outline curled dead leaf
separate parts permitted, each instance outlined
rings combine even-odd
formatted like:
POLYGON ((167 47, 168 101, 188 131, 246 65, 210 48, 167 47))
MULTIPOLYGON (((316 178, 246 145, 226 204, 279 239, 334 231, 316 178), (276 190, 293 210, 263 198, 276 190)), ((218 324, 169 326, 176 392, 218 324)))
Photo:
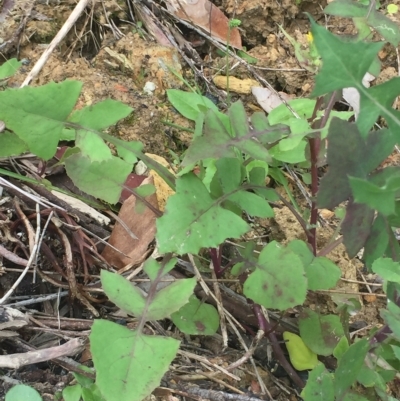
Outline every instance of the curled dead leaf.
POLYGON ((230 28, 228 19, 223 12, 208 0, 167 0, 166 3, 168 10, 178 18, 192 23, 211 35, 211 37, 225 44, 227 44, 238 49, 242 49, 241 37, 238 28, 230 28))

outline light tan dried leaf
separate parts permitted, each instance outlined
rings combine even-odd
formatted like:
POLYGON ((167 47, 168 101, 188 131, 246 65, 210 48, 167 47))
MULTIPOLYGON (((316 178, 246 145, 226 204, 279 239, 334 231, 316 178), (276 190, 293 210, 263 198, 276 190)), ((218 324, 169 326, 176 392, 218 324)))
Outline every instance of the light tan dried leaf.
POLYGON ((231 76, 227 77, 228 76, 223 76, 215 76, 213 79, 214 84, 218 87, 224 90, 228 90, 236 93, 243 94, 251 94, 252 87, 260 85, 257 81, 249 78, 245 79, 239 79, 235 77, 231 76))

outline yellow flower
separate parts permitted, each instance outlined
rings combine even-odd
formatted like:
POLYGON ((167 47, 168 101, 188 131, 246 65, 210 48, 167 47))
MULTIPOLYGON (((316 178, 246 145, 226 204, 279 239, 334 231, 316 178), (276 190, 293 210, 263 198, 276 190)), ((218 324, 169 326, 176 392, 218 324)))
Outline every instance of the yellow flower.
POLYGON ((313 41, 313 36, 311 32, 308 32, 306 35, 307 41, 310 43, 314 42, 313 41))

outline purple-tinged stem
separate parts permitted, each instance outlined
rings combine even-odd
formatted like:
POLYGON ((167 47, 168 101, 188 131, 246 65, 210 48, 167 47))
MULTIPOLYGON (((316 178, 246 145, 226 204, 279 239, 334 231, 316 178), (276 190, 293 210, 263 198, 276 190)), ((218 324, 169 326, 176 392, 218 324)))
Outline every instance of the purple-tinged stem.
POLYGON ((309 230, 308 241, 312 248, 314 256, 316 256, 317 252, 316 230, 316 226, 318 218, 318 210, 316 202, 316 198, 318 190, 318 169, 317 165, 320 146, 320 138, 309 138, 310 155, 311 163, 311 190, 312 200, 311 211, 310 224, 311 228, 309 230))
MULTIPOLYGON (((319 186, 318 177, 318 159, 321 143, 320 133, 316 138, 309 138, 310 157, 311 167, 311 192, 312 198, 310 222, 309 234, 307 234, 307 239, 313 250, 315 257, 317 253, 316 232, 316 226, 318 218, 318 209, 316 199, 319 186)), ((320 129, 324 128, 329 117, 331 111, 336 101, 336 92, 333 92, 329 100, 323 116, 318 125, 320 129)), ((313 122, 317 116, 317 113, 323 102, 323 98, 319 98, 317 101, 310 121, 313 122)))
POLYGON ((296 385, 300 388, 304 388, 305 384, 291 365, 286 358, 278 341, 274 332, 273 328, 269 322, 265 318, 261 310, 261 306, 257 304, 253 304, 253 310, 257 319, 259 324, 259 328, 265 332, 271 344, 274 354, 276 358, 296 385))
POLYGON ((213 265, 214 270, 216 275, 216 278, 221 278, 224 270, 223 270, 221 266, 220 249, 219 252, 217 248, 210 248, 209 251, 210 255, 213 265))

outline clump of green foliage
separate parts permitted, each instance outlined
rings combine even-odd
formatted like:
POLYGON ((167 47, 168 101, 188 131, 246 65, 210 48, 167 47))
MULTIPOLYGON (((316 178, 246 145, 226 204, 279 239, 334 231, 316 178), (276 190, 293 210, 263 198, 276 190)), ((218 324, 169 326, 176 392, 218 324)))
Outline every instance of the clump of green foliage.
MULTIPOLYGON (((101 277, 103 287, 110 300, 122 309, 138 318, 139 326, 134 330, 100 319, 94 322, 90 341, 96 375, 94 384, 77 376, 77 385, 63 391, 65 401, 97 399, 108 401, 140 401, 157 386, 179 349, 178 339, 143 334, 143 327, 147 321, 170 318, 182 332, 189 334, 214 334, 218 328, 218 314, 211 305, 203 304, 194 296, 195 278, 179 280, 159 291, 156 284, 176 265, 175 255, 198 254, 208 249, 216 276, 221 277, 225 269, 221 262, 221 245, 227 238, 239 238, 252 228, 243 216, 274 217, 272 203, 284 199, 274 190, 265 186, 266 178, 271 177, 286 188, 290 198, 294 200, 281 169, 284 162, 309 171, 312 202, 310 210, 301 210, 298 205, 285 201, 304 229, 308 241, 294 240, 285 245, 272 241, 257 254, 255 242, 248 242, 230 273, 243 277, 243 294, 253 302, 253 308, 278 360, 301 390, 304 401, 337 401, 396 400, 386 394, 386 385, 400 373, 400 248, 392 229, 400 226, 400 167, 378 168, 400 141, 400 112, 391 107, 400 92, 400 77, 369 88, 362 85, 364 74, 378 69, 377 55, 385 43, 366 41, 366 27, 375 29, 390 43, 398 45, 399 32, 373 8, 354 2, 336 0, 327 7, 326 12, 353 18, 360 29, 358 40, 342 40, 311 20, 313 43, 322 61, 310 99, 297 99, 279 107, 269 114, 255 113, 248 118, 242 102, 233 103, 224 114, 208 99, 194 92, 168 91, 168 99, 182 115, 196 123, 193 141, 186 152, 177 178, 143 154, 141 143, 127 143, 106 134, 102 131, 131 113, 130 107, 110 100, 73 112, 81 87, 79 82, 71 81, 34 88, 8 89, 0 92, 0 117, 6 128, 0 135, 0 157, 13 156, 29 150, 45 161, 53 157, 60 140, 75 140, 75 146, 66 152, 61 160, 69 176, 81 190, 112 204, 118 201, 123 185, 134 164, 141 159, 160 174, 176 193, 168 199, 165 213, 157 221, 157 246, 164 257, 162 263, 150 259, 143 266, 152 283, 147 296, 119 275, 103 271, 101 277), (333 246, 317 250, 318 208, 333 209, 344 204, 345 212, 340 229, 349 256, 354 258, 362 248, 367 269, 382 276, 388 304, 381 314, 385 326, 370 331, 365 338, 351 341, 348 330, 348 321, 351 310, 357 307, 357 301, 349 299, 339 303, 338 315, 326 315, 304 308, 299 319, 299 336, 288 332, 284 333, 291 364, 285 357, 271 325, 260 312, 261 307, 282 311, 303 304, 309 291, 330 289, 336 285, 341 273, 338 267, 325 256, 333 246), (337 92, 350 87, 356 88, 360 95, 360 112, 355 122, 348 121, 353 113, 333 111, 337 92), (327 150, 328 172, 319 183, 318 161, 326 138, 329 144, 327 150), (332 372, 320 361, 319 356, 331 356, 337 360, 337 368, 332 372), (296 370, 310 370, 308 382, 304 383, 296 370), (386 121, 386 128, 375 129, 374 125, 379 117, 386 121), (371 390, 366 397, 355 390, 360 385, 371 390), (108 143, 115 145, 118 154, 111 154, 108 143), (383 20, 388 28, 381 31, 383 20)), ((1 66, 0 79, 8 77, 18 65, 13 61, 1 66)), ((2 168, 0 174, 12 174, 2 168)))

